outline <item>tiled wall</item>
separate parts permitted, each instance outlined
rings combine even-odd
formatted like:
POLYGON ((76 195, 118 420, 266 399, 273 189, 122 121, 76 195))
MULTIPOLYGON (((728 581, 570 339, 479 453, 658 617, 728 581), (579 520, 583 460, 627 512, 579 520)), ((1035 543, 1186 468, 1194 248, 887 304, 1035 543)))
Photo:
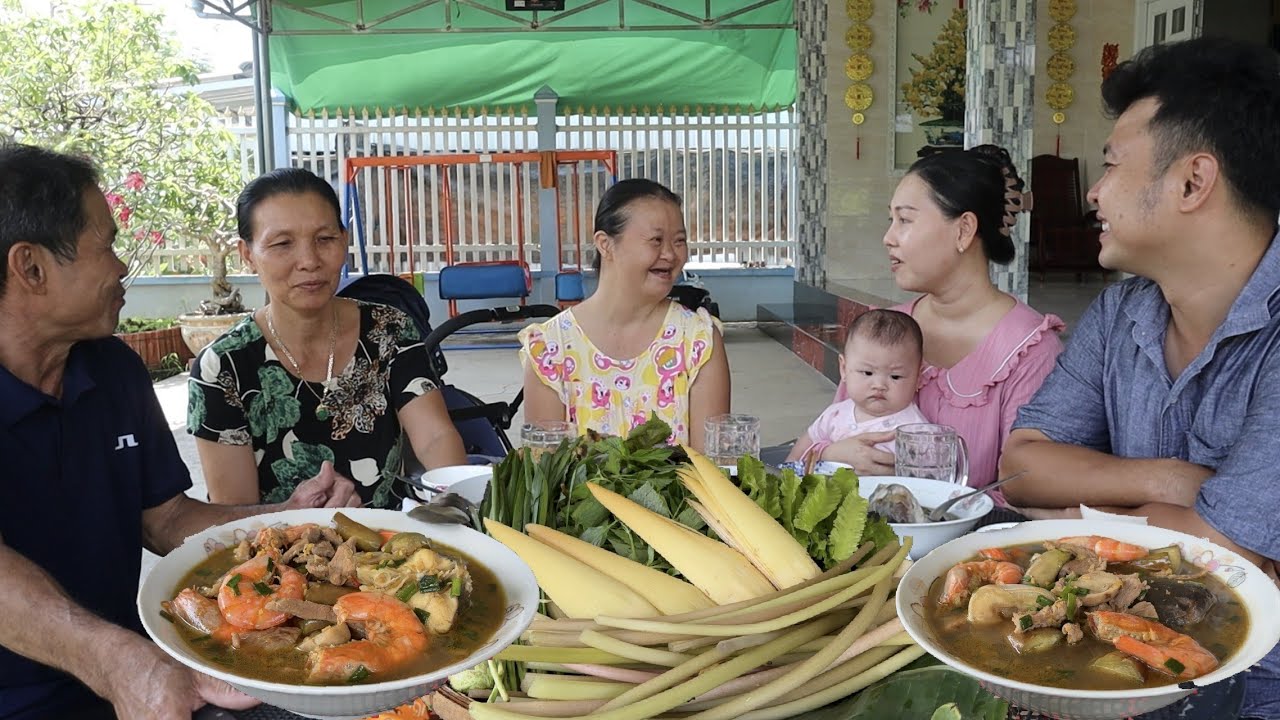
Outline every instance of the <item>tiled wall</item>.
MULTIPOLYGON (((969 12, 967 44, 968 66, 966 98, 984 98, 982 105, 968 103, 966 108, 965 131, 966 146, 993 143, 1008 150, 1017 168, 1028 168, 1033 145, 1033 109, 1036 48, 1036 3, 1032 0, 975 0, 969 12)), ((992 278, 1000 288, 1024 300, 1028 297, 1027 246, 1029 235, 1029 219, 1024 213, 1014 227, 1013 238, 1017 255, 1009 266, 992 265, 992 278)))
POLYGON ((797 142, 798 172, 798 251, 797 270, 798 280, 815 286, 824 286, 827 276, 826 256, 827 242, 827 53, 827 3, 823 0, 796 0, 795 11, 798 28, 798 115, 799 129, 797 142))

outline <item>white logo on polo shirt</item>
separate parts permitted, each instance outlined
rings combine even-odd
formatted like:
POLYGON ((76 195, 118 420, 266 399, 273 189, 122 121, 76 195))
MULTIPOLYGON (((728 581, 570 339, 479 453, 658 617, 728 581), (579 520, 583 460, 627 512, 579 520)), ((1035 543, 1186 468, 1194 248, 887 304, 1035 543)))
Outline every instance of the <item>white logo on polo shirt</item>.
POLYGON ((133 434, 128 434, 124 435, 118 436, 117 440, 117 444, 114 449, 117 451, 128 448, 138 447, 138 443, 133 434))

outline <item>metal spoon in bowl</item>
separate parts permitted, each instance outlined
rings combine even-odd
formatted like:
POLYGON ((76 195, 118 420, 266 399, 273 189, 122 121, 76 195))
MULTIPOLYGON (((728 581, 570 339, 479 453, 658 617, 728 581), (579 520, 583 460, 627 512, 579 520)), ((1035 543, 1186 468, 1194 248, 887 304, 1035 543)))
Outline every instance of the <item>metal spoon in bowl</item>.
POLYGON ((1024 470, 1002 479, 996 482, 968 493, 952 498, 941 504, 928 513, 927 518, 927 522, 936 522, 942 520, 949 509, 958 503, 974 496, 988 492, 997 488, 1006 483, 1025 475, 1027 471, 1024 470))

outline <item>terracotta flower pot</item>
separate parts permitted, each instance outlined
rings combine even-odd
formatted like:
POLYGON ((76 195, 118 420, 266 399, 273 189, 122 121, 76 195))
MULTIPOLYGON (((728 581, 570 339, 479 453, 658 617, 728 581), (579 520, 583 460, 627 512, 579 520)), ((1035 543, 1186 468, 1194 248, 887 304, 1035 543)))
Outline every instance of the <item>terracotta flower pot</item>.
POLYGON ((131 333, 122 333, 116 335, 134 350, 150 370, 159 369, 165 357, 175 353, 184 366, 194 355, 186 343, 180 328, 176 326, 164 329, 131 333))
POLYGON ((250 316, 251 312, 222 315, 206 315, 197 313, 180 315, 178 321, 182 338, 193 354, 197 354, 216 339, 244 318, 250 316))

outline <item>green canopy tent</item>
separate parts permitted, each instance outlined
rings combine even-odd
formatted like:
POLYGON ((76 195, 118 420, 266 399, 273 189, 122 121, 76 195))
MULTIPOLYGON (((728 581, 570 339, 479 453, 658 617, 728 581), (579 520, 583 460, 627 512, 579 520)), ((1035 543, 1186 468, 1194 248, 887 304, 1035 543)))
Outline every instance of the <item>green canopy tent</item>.
POLYGON ((795 100, 797 51, 793 0, 566 0, 560 12, 506 11, 507 0, 191 0, 204 11, 235 18, 256 30, 255 63, 261 157, 271 158, 270 113, 264 113, 272 86, 281 91, 298 111, 361 107, 403 110, 429 106, 476 108, 529 103, 539 88, 550 85, 565 103, 586 106, 671 106, 722 105, 760 108, 790 105, 795 100))

